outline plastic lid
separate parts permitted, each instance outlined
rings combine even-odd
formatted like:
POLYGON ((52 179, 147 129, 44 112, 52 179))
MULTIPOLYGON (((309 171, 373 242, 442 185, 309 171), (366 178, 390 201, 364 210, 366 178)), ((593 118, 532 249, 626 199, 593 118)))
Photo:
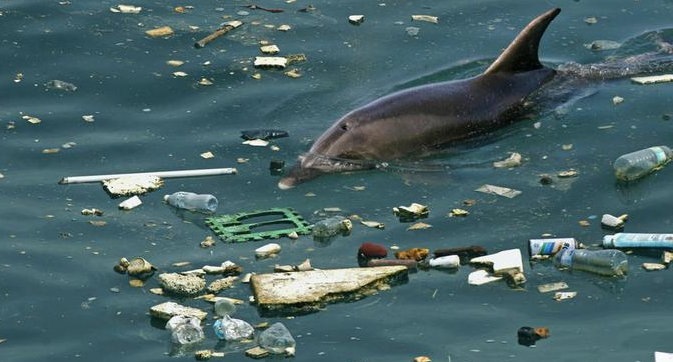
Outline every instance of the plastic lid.
POLYGON ((603 239, 603 247, 606 248, 613 248, 614 246, 614 242, 615 236, 613 235, 605 235, 603 239))

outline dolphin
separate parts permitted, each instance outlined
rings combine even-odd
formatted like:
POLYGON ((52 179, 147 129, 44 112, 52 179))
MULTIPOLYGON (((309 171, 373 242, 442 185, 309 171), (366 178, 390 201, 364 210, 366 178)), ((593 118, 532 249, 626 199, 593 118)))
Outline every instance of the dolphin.
POLYGON ((324 174, 374 168, 372 160, 381 161, 398 159, 406 156, 422 154, 511 124, 520 115, 527 97, 554 78, 556 71, 541 64, 538 57, 538 49, 541 38, 550 23, 560 12, 560 8, 554 8, 540 15, 529 23, 495 61, 479 76, 468 79, 429 84, 404 90, 382 97, 348 113, 336 122, 319 137, 307 154, 300 156, 298 163, 277 183, 280 189, 289 189, 303 182, 324 174))

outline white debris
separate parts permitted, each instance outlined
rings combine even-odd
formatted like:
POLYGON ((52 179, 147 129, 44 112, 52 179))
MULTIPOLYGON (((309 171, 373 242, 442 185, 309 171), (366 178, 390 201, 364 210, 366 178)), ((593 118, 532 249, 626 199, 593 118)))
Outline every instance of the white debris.
POLYGON ((104 180, 103 184, 106 190, 111 194, 115 196, 127 196, 143 194, 157 189, 163 186, 163 180, 157 176, 151 175, 145 175, 143 176, 127 176, 114 179, 104 180))
POLYGON ((437 16, 425 15, 411 15, 412 20, 415 21, 421 21, 428 22, 436 24, 438 23, 438 18, 437 16))
POLYGON ((280 52, 280 50, 278 47, 278 46, 271 44, 273 45, 268 45, 262 46, 260 47, 260 51, 265 54, 276 54, 280 52))
POLYGON ((167 63, 168 65, 176 67, 183 65, 185 62, 181 60, 168 60, 167 63))
POLYGON ((655 350, 654 355, 655 362, 673 362, 673 353, 660 352, 656 352, 655 350))
POLYGON ((288 31, 292 29, 291 26, 290 26, 286 24, 284 24, 280 25, 277 29, 277 30, 282 31, 288 31))
POLYGON ((630 79, 635 83, 643 85, 647 84, 651 84, 667 82, 673 82, 673 74, 667 74, 663 75, 656 76, 640 77, 634 77, 630 79))
POLYGON ((468 275, 468 283, 471 285, 481 285, 496 281, 502 280, 502 277, 490 275, 486 270, 478 270, 473 272, 468 275))
POLYGON ((255 67, 272 67, 285 68, 288 62, 287 58, 283 57, 263 57, 259 56, 255 57, 254 64, 255 67))
POLYGON ((538 291, 541 293, 546 293, 559 290, 566 289, 569 287, 565 282, 555 282, 557 283, 552 283, 540 285, 537 286, 538 291))
POLYGON ((155 317, 163 319, 168 320, 174 316, 179 315, 188 316, 192 316, 202 320, 207 316, 207 313, 199 309, 183 306, 173 302, 166 302, 161 304, 153 306, 150 310, 150 314, 155 317))
POLYGON ((214 154, 212 152, 208 151, 207 152, 201 153, 200 156, 201 157, 205 159, 209 159, 214 158, 214 154))
POLYGON ((351 24, 358 25, 364 22, 365 18, 364 19, 364 15, 350 15, 348 18, 348 19, 351 24))
POLYGON ((616 105, 623 103, 625 99, 619 96, 614 96, 612 100, 613 104, 616 105))
POLYGON ((94 116, 92 115, 83 115, 82 118, 85 122, 91 123, 95 121, 94 116))
POLYGON ((255 252, 256 257, 261 258, 263 258, 271 256, 277 254, 281 251, 281 246, 275 243, 271 243, 256 249, 255 252))
POLYGON ((490 194, 497 195, 509 198, 513 198, 521 194, 521 191, 516 190, 508 188, 485 184, 479 188, 474 191, 490 194))
POLYGON ((116 13, 137 14, 141 12, 142 8, 143 7, 138 7, 131 5, 125 5, 121 4, 113 7, 110 7, 110 11, 116 13))
POLYGON ((269 142, 261 139, 256 139, 252 140, 247 140, 243 142, 241 143, 243 144, 258 147, 264 147, 268 146, 269 142))
POLYGON ((141 205, 142 203, 141 199, 137 196, 134 196, 124 201, 119 204, 119 208, 126 210, 130 210, 136 207, 141 205))
POLYGON ((523 271, 523 262, 521 253, 519 249, 511 249, 479 257, 473 258, 469 262, 473 264, 484 264, 492 267, 494 274, 497 274, 508 270, 515 269, 522 273, 523 271))
POLYGON ((181 71, 177 71, 172 73, 175 77, 184 77, 188 75, 186 72, 181 71))
POLYGON ((658 263, 643 263, 642 266, 645 270, 650 271, 657 271, 666 269, 666 265, 658 263))
POLYGON ((577 293, 578 292, 556 292, 553 298, 554 299, 557 301, 560 301, 568 299, 572 299, 576 297, 577 293))
POLYGON ((497 168, 510 168, 519 166, 521 163, 522 158, 521 154, 514 152, 512 153, 511 153, 510 157, 506 159, 501 161, 497 161, 493 163, 493 166, 497 168))

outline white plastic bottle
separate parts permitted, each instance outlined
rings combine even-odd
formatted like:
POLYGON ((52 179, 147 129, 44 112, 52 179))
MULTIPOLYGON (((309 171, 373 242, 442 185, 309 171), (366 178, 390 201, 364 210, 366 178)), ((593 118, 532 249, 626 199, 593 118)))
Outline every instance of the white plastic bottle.
POLYGON ((213 195, 205 194, 197 194, 189 192, 180 191, 169 195, 164 195, 164 201, 177 208, 206 213, 212 213, 216 211, 218 204, 218 200, 213 195))
POLYGON ((615 175, 619 180, 630 181, 640 178, 654 171, 659 167, 670 161, 673 156, 673 152, 668 146, 656 146, 620 156, 614 163, 613 167, 615 175))

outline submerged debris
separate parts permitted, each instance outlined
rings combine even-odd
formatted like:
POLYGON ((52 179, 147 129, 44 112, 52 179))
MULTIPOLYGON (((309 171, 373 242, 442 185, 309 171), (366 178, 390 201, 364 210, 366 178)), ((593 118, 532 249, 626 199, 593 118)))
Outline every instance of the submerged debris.
POLYGON ((153 37, 159 37, 168 36, 174 33, 171 27, 167 26, 163 26, 163 27, 156 28, 154 29, 148 30, 145 32, 148 36, 153 37))
POLYGON ((621 43, 615 41, 605 40, 596 40, 584 45, 587 49, 589 49, 593 51, 604 51, 617 49, 621 47, 621 43))
POLYGON ((438 23, 438 17, 429 15, 411 15, 412 20, 415 21, 419 21, 428 22, 436 24, 438 23))
POLYGON ((521 194, 521 191, 516 190, 508 188, 485 184, 479 188, 474 191, 485 193, 489 194, 501 196, 509 198, 513 198, 521 194))
POLYGON ((501 161, 497 161, 493 163, 493 166, 497 168, 511 168, 516 167, 521 165, 522 158, 521 154, 514 152, 512 153, 511 153, 510 157, 506 159, 501 161))
POLYGON ((71 83, 60 80, 51 80, 46 83, 46 87, 49 89, 58 90, 62 90, 67 92, 71 92, 76 91, 78 87, 71 83))

